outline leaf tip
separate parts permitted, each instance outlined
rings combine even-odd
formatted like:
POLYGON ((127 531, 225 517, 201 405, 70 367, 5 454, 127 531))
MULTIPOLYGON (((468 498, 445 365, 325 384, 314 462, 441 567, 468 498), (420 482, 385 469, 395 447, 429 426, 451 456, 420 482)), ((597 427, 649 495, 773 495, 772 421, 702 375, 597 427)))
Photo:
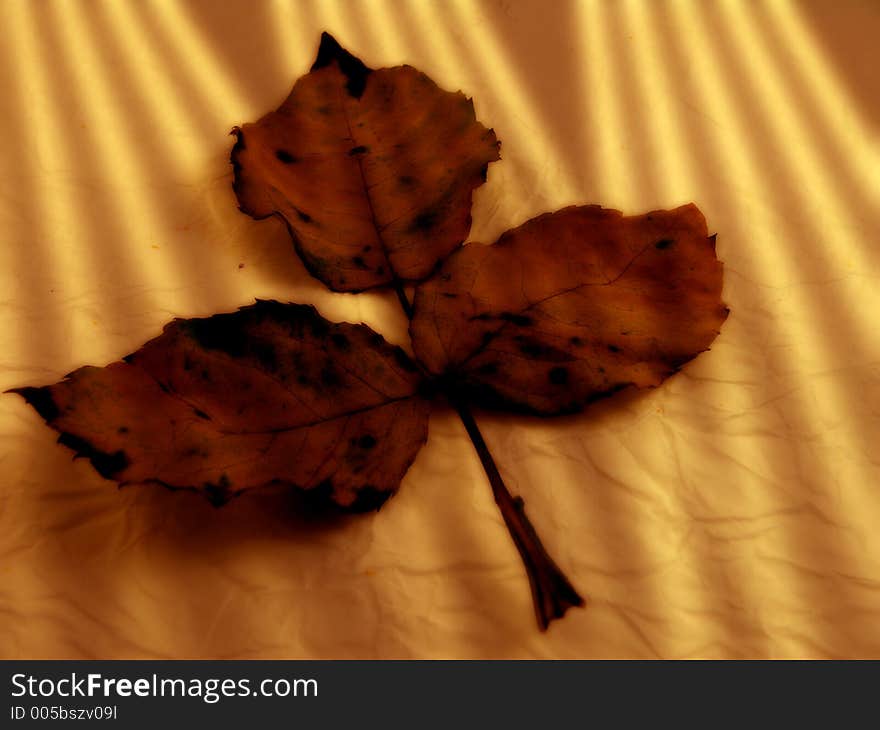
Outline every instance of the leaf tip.
POLYGON ((367 78, 372 70, 368 67, 358 58, 342 47, 330 33, 323 31, 316 59, 309 71, 313 72, 329 66, 335 62, 347 80, 346 89, 351 96, 358 98, 362 96, 367 82, 367 78))
POLYGON ((55 420, 60 413, 59 409, 55 403, 48 386, 42 387, 28 387, 16 388, 5 391, 7 393, 20 395, 27 403, 35 409, 38 413, 47 423, 55 420))

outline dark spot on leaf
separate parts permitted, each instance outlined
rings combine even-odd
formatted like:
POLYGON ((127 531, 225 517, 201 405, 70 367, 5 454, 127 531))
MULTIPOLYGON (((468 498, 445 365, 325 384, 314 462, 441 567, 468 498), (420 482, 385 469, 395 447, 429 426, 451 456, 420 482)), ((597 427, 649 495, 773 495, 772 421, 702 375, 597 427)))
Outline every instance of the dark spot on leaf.
POLYGON ((325 338, 330 330, 330 326, 328 322, 322 318, 315 316, 310 323, 312 335, 318 338, 325 338))
POLYGON ((498 316, 503 320, 509 322, 517 326, 531 326, 534 322, 530 317, 518 314, 507 312, 503 312, 498 316))
POLYGON ((205 349, 218 350, 226 353, 233 357, 242 357, 247 350, 249 342, 244 320, 233 315, 216 315, 210 318, 200 319, 193 319, 180 322, 181 330, 187 334, 205 349))
POLYGON ((570 338, 570 344, 577 347, 583 346, 584 342, 580 337, 575 336, 570 338))
POLYGON ((302 385, 308 385, 311 381, 304 375, 301 374, 297 376, 297 382, 302 385))
POLYGON ((328 364, 321 370, 321 382, 328 387, 338 387, 342 382, 337 371, 333 367, 328 364))
POLYGON ((656 249, 660 249, 661 250, 666 248, 670 246, 674 243, 674 239, 662 239, 654 244, 656 249))
POLYGON ((376 444, 376 440, 373 436, 369 434, 365 434, 359 439, 358 444, 362 449, 372 449, 376 444))
POLYGON ((448 292, 444 292, 443 291, 442 296, 449 299, 454 299, 458 297, 458 295, 453 293, 448 292))
POLYGON ((493 318, 491 314, 485 312, 478 315, 473 316, 469 319, 472 321, 487 321, 493 318))
POLYGON ((308 491, 307 496, 308 500, 313 504, 332 503, 333 484, 331 480, 328 478, 325 479, 312 489, 308 491))
POLYGON ((277 149, 275 153, 276 158, 280 161, 285 164, 293 164, 299 162, 299 158, 296 157, 287 151, 283 149, 277 149))
POLYGON ((403 175, 398 178, 398 181, 401 186, 405 188, 410 188, 412 187, 417 183, 414 177, 407 175, 403 175))
POLYGON ((347 79, 346 90, 352 97, 360 98, 364 91, 371 70, 363 62, 341 47, 339 43, 329 33, 323 32, 317 57, 311 68, 311 72, 327 66, 335 62, 347 79))
POLYGON ((539 357, 545 352, 546 348, 537 342, 532 341, 520 346, 521 353, 530 357, 539 357))
POLYGON ((365 245, 362 250, 364 251, 362 252, 368 252, 372 250, 372 246, 370 245, 365 245))
POLYGON ((553 367, 548 373, 548 378, 551 383, 555 385, 563 385, 567 383, 569 378, 569 371, 563 367, 553 367))
POLYGON ((130 462, 125 452, 121 450, 111 453, 103 452, 97 449, 86 440, 69 433, 62 433, 57 442, 77 451, 77 455, 88 458, 101 476, 109 479, 126 468, 130 462))
POLYGON ((347 336, 340 333, 336 333, 331 336, 331 339, 336 346, 340 349, 344 351, 349 351, 351 348, 351 344, 347 336))
POLYGON ((305 223, 311 223, 313 219, 311 216, 297 208, 294 208, 297 214, 301 221, 305 223))
POLYGON ((212 420, 208 414, 201 410, 197 408, 193 408, 193 411, 196 416, 205 420, 212 420))
POLYGON ((608 350, 612 352, 617 353, 621 351, 619 347, 615 345, 611 344, 608 345, 608 350))
POLYGON ((230 483, 226 474, 222 474, 217 484, 206 482, 203 486, 204 493, 212 505, 216 507, 222 506, 229 501, 230 495, 230 483))
POLYGON ((353 156, 365 154, 369 152, 369 147, 361 145, 349 149, 348 154, 349 156, 353 156))
POLYGON ((409 232, 419 232, 426 233, 432 231, 438 222, 439 216, 437 211, 433 209, 429 209, 422 212, 415 217, 409 228, 409 232))
POLYGON ((356 256, 351 260, 357 267, 361 269, 365 269, 369 268, 361 256, 356 256))
POLYGON ((278 366, 277 353, 273 344, 269 342, 256 340, 251 343, 250 351, 257 360, 263 369, 270 371, 276 370, 278 366))
POLYGON ((120 426, 117 430, 118 435, 119 434, 127 434, 129 431, 128 427, 124 426, 120 426))
POLYGON ((384 266, 381 266, 381 265, 376 268, 376 273, 379 275, 381 275, 385 273, 385 271, 384 266))

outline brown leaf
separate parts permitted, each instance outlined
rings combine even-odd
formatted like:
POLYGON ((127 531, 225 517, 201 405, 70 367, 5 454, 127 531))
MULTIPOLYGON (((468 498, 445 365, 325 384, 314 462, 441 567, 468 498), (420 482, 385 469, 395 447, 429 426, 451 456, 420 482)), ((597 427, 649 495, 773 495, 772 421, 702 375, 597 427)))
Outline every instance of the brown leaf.
POLYGON ((324 33, 315 64, 277 111, 234 131, 234 187, 242 210, 257 219, 277 214, 284 221, 307 268, 331 288, 345 292, 392 284, 410 323, 414 351, 423 369, 365 325, 331 324, 309 306, 265 302, 207 319, 175 320, 136 353, 105 368, 83 367, 53 386, 15 389, 61 434, 59 441, 91 461, 100 474, 123 483, 151 483, 201 491, 217 504, 242 491, 277 482, 297 486, 355 511, 379 506, 396 488, 427 436, 428 393, 442 392, 461 417, 528 575, 540 629, 585 601, 546 550, 526 514, 523 498, 511 494, 469 407, 473 403, 550 415, 572 411, 626 386, 653 387, 711 344, 728 312, 721 302, 722 268, 702 216, 694 205, 629 218, 597 206, 574 207, 541 216, 503 235, 495 245, 458 248, 469 232, 471 197, 499 152, 495 135, 476 121, 472 102, 462 94, 442 91, 422 73, 408 66, 372 71, 324 33), (414 313, 402 282, 423 280, 446 258, 439 272, 416 287, 414 313))
POLYGON ((309 271, 335 291, 356 291, 404 280, 421 280, 468 236, 472 191, 484 181, 488 164, 499 157, 495 134, 476 121, 473 105, 463 94, 443 91, 424 74, 409 66, 371 70, 324 33, 313 71, 298 80, 288 98, 278 110, 233 132, 239 137, 231 155, 235 173, 234 187, 242 210, 257 219, 278 214, 287 224, 296 247, 309 271))
POLYGON ((420 376, 405 354, 364 325, 332 324, 308 306, 262 301, 233 313, 171 322, 160 335, 123 360, 103 368, 82 367, 54 386, 17 389, 61 435, 59 441, 90 459, 101 475, 124 483, 158 483, 174 488, 199 489, 217 504, 247 489, 278 482, 320 492, 341 506, 356 510, 377 508, 396 488, 426 438, 428 403, 418 395, 420 376))
POLYGON ((715 254, 714 236, 708 238, 705 220, 694 204, 631 218, 596 206, 573 207, 538 217, 503 235, 493 246, 468 245, 449 258, 433 278, 417 286, 411 332, 415 354, 431 373, 447 375, 473 398, 487 405, 518 408, 547 415, 578 410, 586 403, 630 385, 655 386, 711 344, 728 312, 721 301, 722 267, 715 254))

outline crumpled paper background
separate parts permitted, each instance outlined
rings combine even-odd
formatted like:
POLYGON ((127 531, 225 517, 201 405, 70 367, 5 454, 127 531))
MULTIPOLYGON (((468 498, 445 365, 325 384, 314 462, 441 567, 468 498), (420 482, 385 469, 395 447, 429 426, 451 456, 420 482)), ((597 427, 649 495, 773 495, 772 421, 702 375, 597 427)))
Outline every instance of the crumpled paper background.
POLYGON ((726 266, 725 299, 733 311, 715 345, 660 389, 599 404, 583 415, 553 420, 478 414, 479 423, 511 489, 521 494, 550 552, 590 601, 540 635, 535 626, 526 578, 462 426, 449 411, 432 415, 429 439, 394 498, 377 514, 330 523, 299 517, 285 494, 249 495, 218 511, 197 496, 136 487, 119 490, 54 442, 55 434, 16 396, 0 397, 0 652, 3 658, 880 657, 880 356, 878 78, 870 58, 880 27, 880 9, 871 2, 449 2, 49 1, 3 0, 0 51, 0 169, 0 319, 0 388, 49 383, 83 364, 106 365, 156 335, 169 318, 229 311, 258 297, 314 303, 327 318, 364 322, 404 345, 405 324, 392 295, 332 295, 306 274, 277 221, 255 222, 238 212, 230 188, 229 129, 275 108, 310 64, 325 28, 373 67, 410 63, 447 88, 474 95, 478 118, 499 134, 503 156, 476 197, 472 240, 488 241, 539 212, 594 201, 632 213, 696 201, 706 215, 726 266))

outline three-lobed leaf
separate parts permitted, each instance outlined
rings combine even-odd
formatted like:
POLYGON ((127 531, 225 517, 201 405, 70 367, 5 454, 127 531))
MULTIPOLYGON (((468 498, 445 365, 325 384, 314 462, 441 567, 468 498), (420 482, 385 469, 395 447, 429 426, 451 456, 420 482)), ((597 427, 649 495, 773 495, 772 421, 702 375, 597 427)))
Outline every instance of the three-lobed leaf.
POLYGON ((444 392, 458 411, 488 475, 495 499, 525 564, 541 628, 584 601, 543 548, 520 499, 509 494, 467 404, 548 414, 571 412, 627 386, 654 387, 711 344, 728 313, 721 301, 722 269, 702 215, 694 205, 632 217, 596 206, 573 207, 537 217, 504 234, 493 245, 461 245, 469 232, 472 191, 485 180, 487 164, 499 158, 496 135, 476 121, 472 103, 464 95, 442 91, 427 76, 408 66, 373 71, 324 34, 315 64, 277 111, 234 130, 234 188, 242 210, 255 218, 282 217, 308 270, 335 291, 350 291, 393 285, 408 315, 415 362, 366 326, 328 322, 309 306, 263 301, 234 313, 172 321, 160 335, 127 358, 104 368, 82 367, 55 385, 16 389, 61 434, 59 441, 89 459, 102 476, 124 483, 150 483, 201 491, 217 505, 243 491, 278 482, 300 487, 354 511, 379 507, 396 489, 426 438, 430 392, 444 392), (412 311, 401 282, 418 281, 412 311))

